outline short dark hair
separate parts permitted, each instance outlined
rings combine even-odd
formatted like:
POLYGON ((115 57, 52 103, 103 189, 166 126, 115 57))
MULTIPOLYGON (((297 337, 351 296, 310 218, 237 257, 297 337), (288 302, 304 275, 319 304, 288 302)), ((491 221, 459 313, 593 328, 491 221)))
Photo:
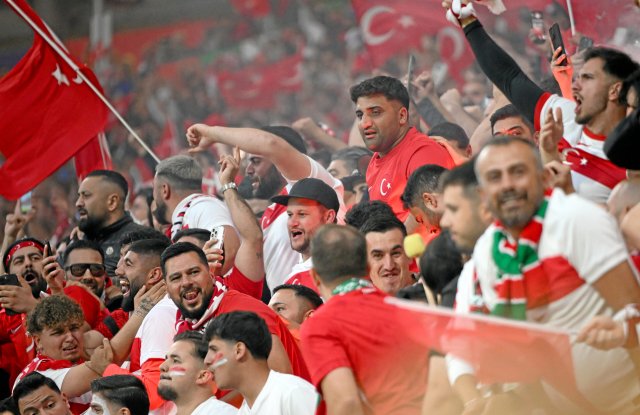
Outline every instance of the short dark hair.
POLYGON ((294 292, 296 297, 301 297, 308 301, 312 306, 313 309, 316 309, 322 305, 323 305, 323 301, 321 297, 312 289, 306 286, 297 284, 283 284, 278 286, 273 289, 273 294, 281 290, 286 289, 292 290, 294 292))
POLYGON ((125 233, 123 237, 119 241, 121 246, 124 245, 129 245, 136 241, 142 240, 153 239, 163 240, 170 243, 169 238, 161 232, 153 228, 149 227, 140 227, 129 232, 125 233))
POLYGON ((611 48, 603 47, 591 47, 585 51, 584 60, 586 62, 595 58, 601 58, 604 62, 603 68, 604 72, 622 81, 623 81, 635 71, 639 69, 639 65, 625 53, 611 48))
POLYGON ((130 246, 129 252, 133 252, 139 255, 151 256, 155 257, 159 260, 163 252, 171 245, 168 240, 156 239, 147 239, 133 242, 130 246))
POLYGON ((478 197, 477 191, 478 181, 475 171, 475 157, 470 160, 458 166, 446 173, 441 178, 441 183, 440 185, 443 191, 450 186, 461 186, 466 196, 469 197, 474 196, 474 199, 478 197))
POLYGON ((200 261, 203 265, 208 266, 207 258, 202 249, 195 245, 191 243, 187 242, 178 242, 167 247, 161 255, 161 268, 164 276, 166 279, 166 262, 170 259, 177 256, 187 253, 192 252, 196 253, 200 261))
POLYGON ((123 205, 128 193, 128 183, 122 174, 115 171, 109 170, 95 170, 91 172, 85 177, 99 177, 117 186, 122 192, 123 199, 122 197, 123 205))
POLYGON ((394 229, 398 229, 402 232, 403 236, 407 236, 407 231, 405 226, 395 215, 391 216, 385 215, 373 215, 359 228, 360 232, 364 235, 371 232, 378 232, 382 233, 387 232, 394 229))
POLYGON ((330 224, 321 227, 312 238, 311 245, 311 256, 313 260, 313 268, 323 282, 330 282, 347 277, 361 278, 367 274, 367 251, 365 237, 354 228, 349 226, 330 224))
POLYGON ((448 232, 443 231, 429 243, 419 261, 421 275, 428 287, 436 294, 440 294, 444 288, 450 281, 459 276, 463 266, 462 254, 451 239, 448 232))
POLYGON ((403 204, 406 209, 417 206, 422 206, 422 194, 426 192, 431 193, 437 192, 440 176, 448 170, 441 166, 433 164, 426 164, 413 171, 407 182, 401 198, 403 204))
POLYGON ((264 126, 259 129, 275 135, 283 139, 302 154, 307 154, 306 146, 302 137, 299 133, 292 128, 288 126, 264 126))
POLYGON ((92 393, 100 393, 107 401, 112 402, 121 407, 128 408, 132 415, 148 415, 150 404, 148 395, 144 385, 141 380, 132 375, 112 375, 92 380, 91 385, 92 393))
POLYGON ((431 128, 428 132, 428 136, 437 136, 442 137, 448 140, 455 141, 461 149, 467 148, 469 144, 469 138, 467 134, 463 128, 457 124, 449 122, 443 122, 438 124, 431 128))
POLYGON ((640 69, 635 71, 624 80, 621 90, 619 98, 619 102, 622 104, 635 107, 637 108, 640 103, 640 69), (628 93, 631 88, 635 89, 636 95, 636 103, 627 102, 627 97, 628 93))
POLYGON ((190 342, 194 350, 192 354, 196 358, 204 361, 208 351, 208 345, 204 338, 203 334, 199 332, 194 330, 190 330, 182 333, 177 334, 173 339, 174 343, 180 341, 190 342))
POLYGON ((244 343, 247 348, 255 359, 262 360, 267 360, 272 348, 272 342, 271 335, 265 321, 255 313, 244 311, 234 311, 229 313, 225 313, 215 317, 207 327, 205 333, 205 339, 208 343, 214 338, 218 338, 224 341, 237 342, 244 343))
POLYGON ((205 229, 199 228, 186 228, 188 229, 183 229, 177 232, 171 241, 175 242, 179 241, 181 238, 189 236, 196 238, 200 241, 205 243, 209 240, 211 236, 211 232, 205 229))
POLYGON ((373 215, 384 214, 392 216, 396 216, 395 215, 391 207, 385 202, 378 200, 374 200, 370 201, 363 201, 353 206, 345 215, 345 223, 358 229, 373 215))
POLYGON ((494 128, 495 124, 499 121, 511 117, 520 117, 528 128, 533 132, 535 131, 534 127, 530 120, 525 117, 518 109, 514 104, 508 104, 498 109, 490 116, 490 120, 492 136, 495 133, 494 128))
POLYGON ((65 266, 68 265, 68 259, 70 255, 74 250, 83 249, 93 250, 98 252, 100 254, 102 263, 104 263, 104 252, 100 245, 96 242, 91 240, 85 239, 78 239, 72 241, 66 248, 63 256, 64 260, 63 262, 65 266))
POLYGON ((42 387, 47 387, 59 395, 61 395, 61 391, 54 381, 50 378, 45 376, 38 372, 31 372, 21 379, 15 387, 13 391, 13 400, 18 407, 20 399, 42 387))
POLYGON ((0 401, 0 413, 8 412, 12 414, 13 415, 20 415, 20 413, 16 403, 12 397, 11 396, 1 400, 0 401))
POLYGON ((29 314, 27 318, 27 328, 30 334, 38 334, 48 327, 52 328, 64 323, 68 323, 77 320, 84 322, 85 318, 82 309, 79 304, 65 295, 54 295, 41 299, 33 310, 29 314))
POLYGON ((357 171, 362 174, 364 173, 360 171, 360 163, 363 158, 366 157, 370 158, 373 154, 371 151, 366 148, 357 146, 349 146, 341 149, 335 152, 331 157, 331 161, 340 160, 345 163, 350 175, 354 175, 354 171, 357 171))
POLYGON ((395 100, 400 102, 404 108, 409 109, 409 105, 410 101, 407 89, 399 79, 387 76, 377 76, 363 81, 358 84, 351 87, 350 90, 350 95, 351 99, 355 104, 359 98, 365 95, 365 97, 377 94, 381 94, 389 100, 395 100))

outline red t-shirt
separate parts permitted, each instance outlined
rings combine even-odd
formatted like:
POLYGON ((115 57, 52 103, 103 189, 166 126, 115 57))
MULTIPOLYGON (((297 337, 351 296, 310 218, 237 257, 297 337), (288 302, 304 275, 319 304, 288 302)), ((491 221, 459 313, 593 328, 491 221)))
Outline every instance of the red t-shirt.
POLYGON ((264 280, 257 282, 254 281, 245 276, 235 265, 231 271, 231 272, 224 280, 228 288, 239 291, 256 299, 261 300, 262 297, 264 280))
POLYGON ((273 310, 263 303, 249 296, 234 290, 229 290, 224 296, 214 314, 213 317, 226 313, 234 311, 249 311, 255 313, 265 320, 271 334, 277 335, 282 343, 290 360, 294 375, 310 380, 310 376, 301 352, 297 345, 295 340, 284 323, 273 310))
POLYGON ((284 284, 293 285, 302 285, 312 289, 317 293, 320 294, 316 285, 311 275, 309 269, 295 274, 288 279, 284 284))
POLYGON ((381 200, 389 204, 398 218, 404 222, 410 212, 404 208, 400 198, 405 188, 407 180, 413 171, 419 167, 428 164, 435 164, 450 169, 454 167, 455 163, 445 148, 416 129, 411 127, 399 144, 382 158, 378 152, 374 154, 368 166, 366 177, 366 181, 369 188, 369 196, 371 200, 381 200))
POLYGON ((428 350, 407 338, 398 338, 397 333, 396 312, 394 307, 384 303, 385 294, 373 288, 369 288, 331 297, 326 304, 319 308, 301 327, 302 351, 311 375, 313 384, 320 389, 321 381, 333 370, 343 367, 351 369, 374 414, 399 415, 419 414, 428 379, 428 350))

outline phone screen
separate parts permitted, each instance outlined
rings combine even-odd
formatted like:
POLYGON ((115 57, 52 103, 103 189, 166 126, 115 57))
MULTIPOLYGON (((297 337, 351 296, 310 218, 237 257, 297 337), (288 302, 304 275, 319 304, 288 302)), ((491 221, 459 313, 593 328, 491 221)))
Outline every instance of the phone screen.
POLYGON ((32 192, 29 192, 25 194, 20 198, 20 208, 22 213, 25 214, 29 212, 32 208, 32 192))

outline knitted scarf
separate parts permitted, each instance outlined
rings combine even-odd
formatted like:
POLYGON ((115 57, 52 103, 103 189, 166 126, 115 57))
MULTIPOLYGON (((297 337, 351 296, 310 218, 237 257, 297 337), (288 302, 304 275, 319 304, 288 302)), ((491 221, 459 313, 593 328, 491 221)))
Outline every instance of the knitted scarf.
POLYGON ((177 334, 187 331, 194 330, 204 332, 208 323, 215 314, 224 296, 227 291, 227 287, 222 277, 217 277, 211 276, 214 280, 214 292, 207 308, 203 314, 199 319, 189 319, 183 316, 180 310, 177 311, 176 316, 176 321, 175 326, 177 334))
POLYGON ((540 240, 543 228, 543 223, 547 208, 551 191, 545 191, 544 198, 533 217, 521 232, 519 239, 515 241, 507 234, 503 225, 498 221, 494 224, 495 230, 493 237, 492 254, 493 259, 498 269, 497 281, 495 287, 498 299, 490 314, 520 320, 526 320, 527 294, 525 279, 532 281, 539 278, 543 272, 538 256, 538 244, 540 240))
POLYGON ((332 292, 333 295, 341 295, 360 289, 368 288, 372 288, 373 284, 370 281, 358 278, 351 278, 336 286, 332 292))

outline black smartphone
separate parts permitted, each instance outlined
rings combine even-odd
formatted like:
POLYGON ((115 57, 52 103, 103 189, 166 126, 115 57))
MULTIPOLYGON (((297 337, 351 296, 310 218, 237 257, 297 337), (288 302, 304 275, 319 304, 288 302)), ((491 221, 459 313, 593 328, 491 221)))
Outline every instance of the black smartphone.
MULTIPOLYGON (((17 276, 14 274, 3 274, 5 275, 0 275, 0 285, 7 285, 20 286, 17 276)), ((15 315, 19 313, 17 313, 11 309, 5 308, 5 313, 8 315, 15 315)))
POLYGON ((578 50, 582 51, 583 50, 590 48, 594 45, 594 41, 590 37, 584 36, 582 36, 579 41, 578 50))
POLYGON ((566 57, 567 55, 566 51, 559 26, 556 22, 549 28, 549 35, 552 43, 553 51, 560 47, 561 49, 561 54, 565 54, 565 58, 558 64, 561 66, 566 66, 568 62, 566 57))
POLYGON ((46 241, 44 247, 44 255, 49 256, 51 256, 52 255, 51 246, 49 241, 46 241))

